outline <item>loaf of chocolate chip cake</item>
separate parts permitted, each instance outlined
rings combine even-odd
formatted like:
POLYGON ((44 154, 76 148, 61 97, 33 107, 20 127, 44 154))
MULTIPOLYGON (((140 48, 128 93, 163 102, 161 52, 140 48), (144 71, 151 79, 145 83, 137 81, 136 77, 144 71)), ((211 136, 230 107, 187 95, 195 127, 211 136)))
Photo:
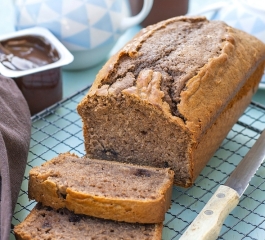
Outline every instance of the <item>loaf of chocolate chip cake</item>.
POLYGON ((149 166, 174 169, 175 175, 174 183, 180 186, 187 187, 191 186, 201 171, 222 142, 233 125, 244 111, 250 102, 253 95, 257 89, 264 71, 265 51, 265 44, 249 34, 233 28, 220 21, 209 21, 203 17, 176 17, 145 28, 138 34, 104 65, 98 74, 90 90, 77 107, 78 112, 82 118, 86 152, 88 156, 94 158, 118 161, 149 166))

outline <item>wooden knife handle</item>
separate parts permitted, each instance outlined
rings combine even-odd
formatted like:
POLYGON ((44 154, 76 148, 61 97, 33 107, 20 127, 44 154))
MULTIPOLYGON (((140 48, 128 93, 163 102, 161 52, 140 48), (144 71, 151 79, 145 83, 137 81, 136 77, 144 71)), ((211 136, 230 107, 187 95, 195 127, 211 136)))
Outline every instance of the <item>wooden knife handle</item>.
POLYGON ((239 201, 239 196, 237 192, 231 188, 223 185, 221 185, 214 194, 199 214, 187 229, 179 240, 210 240, 217 239, 222 227, 223 223, 228 215, 237 205, 239 201))

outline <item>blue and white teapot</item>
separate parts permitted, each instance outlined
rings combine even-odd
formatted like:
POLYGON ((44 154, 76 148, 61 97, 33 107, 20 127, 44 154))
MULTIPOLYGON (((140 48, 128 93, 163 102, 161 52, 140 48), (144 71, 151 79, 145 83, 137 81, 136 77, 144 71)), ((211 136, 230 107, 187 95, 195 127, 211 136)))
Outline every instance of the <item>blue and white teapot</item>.
POLYGON ((16 19, 15 24, 16 30, 19 30, 31 27, 38 26, 44 27, 50 30, 71 52, 74 56, 75 60, 66 68, 70 69, 82 69, 96 64, 106 58, 108 54, 124 31, 133 26, 140 23, 148 14, 153 4, 153 0, 145 0, 142 10, 137 16, 130 17, 130 8, 129 1, 125 0, 14 0, 16 11, 16 19))

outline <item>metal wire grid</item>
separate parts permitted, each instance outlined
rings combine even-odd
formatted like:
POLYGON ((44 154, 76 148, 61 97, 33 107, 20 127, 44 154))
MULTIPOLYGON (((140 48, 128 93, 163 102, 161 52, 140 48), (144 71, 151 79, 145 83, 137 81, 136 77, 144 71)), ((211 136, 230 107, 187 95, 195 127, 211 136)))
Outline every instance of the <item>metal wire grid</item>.
MULTIPOLYGON (((220 184, 224 183, 227 178, 255 142, 264 128, 265 130, 265 107, 256 103, 251 103, 237 123, 234 126, 218 150, 199 176, 194 186, 188 189, 184 189, 174 186, 171 209, 166 213, 164 224, 163 235, 163 240, 178 239, 204 206, 220 184)), ((29 155, 24 178, 15 211, 12 221, 12 225, 16 225, 24 219, 35 205, 35 201, 29 201, 27 193, 28 177, 28 172, 33 166, 37 166, 63 152, 69 151, 80 156, 85 155, 83 141, 82 124, 79 116, 76 111, 76 106, 86 94, 89 88, 89 86, 74 95, 60 102, 40 113, 32 117, 32 134, 29 155)), ((239 204, 228 217, 223 226, 219 239, 265 239, 265 163, 263 163, 251 181, 249 186, 241 198, 239 204)), ((14 239, 13 231, 11 229, 10 239, 14 239)))

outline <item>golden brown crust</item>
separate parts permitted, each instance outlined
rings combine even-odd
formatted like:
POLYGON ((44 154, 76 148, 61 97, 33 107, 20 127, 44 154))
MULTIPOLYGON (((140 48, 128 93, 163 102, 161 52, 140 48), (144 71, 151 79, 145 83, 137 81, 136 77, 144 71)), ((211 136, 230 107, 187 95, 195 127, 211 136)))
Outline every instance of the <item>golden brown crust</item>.
POLYGON ((197 177, 207 163, 207 159, 213 156, 215 151, 222 142, 236 121, 249 104, 253 95, 256 91, 258 87, 260 80, 259 80, 263 74, 263 70, 265 66, 265 62, 258 67, 258 68, 250 77, 247 82, 234 98, 230 102, 209 129, 205 133, 199 141, 197 146, 193 146, 193 158, 192 156, 194 166, 193 173, 193 178, 190 185, 188 187, 192 185, 195 181, 197 177), (211 140, 215 138, 215 141, 211 140))
MULTIPOLYGON (((195 76, 191 77, 186 83, 184 90, 180 94, 180 101, 177 107, 182 117, 174 116, 171 112, 168 103, 164 101, 159 79, 159 73, 147 68, 137 77, 135 86, 130 86, 120 92, 124 97, 133 99, 143 106, 153 107, 153 111, 159 115, 163 114, 167 121, 173 122, 181 128, 183 133, 187 134, 190 139, 187 152, 189 164, 187 165, 189 173, 184 182, 174 182, 178 185, 186 187, 191 186, 199 173, 216 150, 221 142, 232 126, 243 112, 255 91, 247 91, 246 88, 251 88, 256 89, 260 80, 265 58, 265 45, 260 41, 254 37, 239 30, 227 26, 222 41, 222 49, 220 54, 216 57, 211 58, 198 72, 195 76), (210 142, 209 136, 214 137, 219 136, 212 144, 208 144, 210 148, 203 155, 202 145, 202 141, 210 142), (231 108, 233 108, 229 115, 225 113, 231 108), (225 122, 221 124, 216 123, 221 121, 225 122), (222 127, 214 127, 219 124, 222 127)), ((84 118, 84 114, 90 99, 99 97, 102 84, 122 58, 122 56, 127 55, 133 58, 137 57, 138 52, 143 42, 147 39, 157 30, 165 27, 169 24, 175 21, 203 21, 208 22, 204 17, 176 17, 151 26, 144 29, 119 52, 109 60, 99 73, 87 96, 80 102, 77 108, 80 115, 84 118)), ((111 95, 106 86, 104 90, 104 97, 108 99, 111 95)), ((85 119, 83 119, 84 125, 84 136, 89 134, 85 119)), ((85 147, 88 148, 89 144, 85 147)))
POLYGON ((32 240, 31 236, 29 236, 25 231, 24 233, 23 227, 25 223, 25 222, 29 221, 33 221, 31 220, 35 217, 32 215, 34 215, 36 210, 33 208, 31 211, 24 220, 24 221, 14 227, 14 231, 16 239, 17 240, 32 240))
POLYGON ((178 107, 180 112, 187 119, 186 124, 189 130, 193 133, 194 137, 199 139, 207 128, 212 125, 212 124, 223 110, 234 97, 245 83, 249 77, 257 68, 265 58, 264 54, 265 50, 265 45, 255 43, 255 39, 251 36, 245 33, 227 26, 227 34, 224 39, 222 52, 220 56, 212 59, 203 67, 197 75, 189 80, 186 85, 186 90, 181 92, 181 101, 178 107), (221 91, 223 95, 219 95, 221 91))
POLYGON ((162 221, 161 223, 157 223, 155 228, 155 232, 153 240, 161 240, 162 238, 163 225, 162 221))
MULTIPOLYGON (((170 206, 174 174, 172 170, 165 169, 165 174, 162 186, 157 190, 158 196, 154 199, 141 199, 124 197, 98 196, 93 193, 81 191, 81 192, 76 190, 70 186, 65 186, 66 196, 65 198, 60 195, 58 184, 52 179, 49 177, 56 175, 62 177, 60 171, 56 172, 46 172, 44 173, 40 172, 41 167, 34 167, 29 174, 29 198, 34 199, 46 206, 49 206, 56 209, 62 208, 66 208, 78 214, 82 214, 97 217, 119 221, 145 223, 155 223, 164 221, 165 214, 170 206)), ((42 166, 48 166, 54 162, 59 165, 58 158, 62 159, 61 163, 61 167, 63 167, 63 159, 73 155, 66 153, 67 154, 62 154, 58 157, 43 164, 42 166)), ((101 160, 99 162, 111 164, 118 167, 116 169, 127 165, 123 164, 101 160)), ((146 170, 155 171, 155 168, 145 167, 146 170)), ((109 192, 107 188, 105 192, 109 192)))

